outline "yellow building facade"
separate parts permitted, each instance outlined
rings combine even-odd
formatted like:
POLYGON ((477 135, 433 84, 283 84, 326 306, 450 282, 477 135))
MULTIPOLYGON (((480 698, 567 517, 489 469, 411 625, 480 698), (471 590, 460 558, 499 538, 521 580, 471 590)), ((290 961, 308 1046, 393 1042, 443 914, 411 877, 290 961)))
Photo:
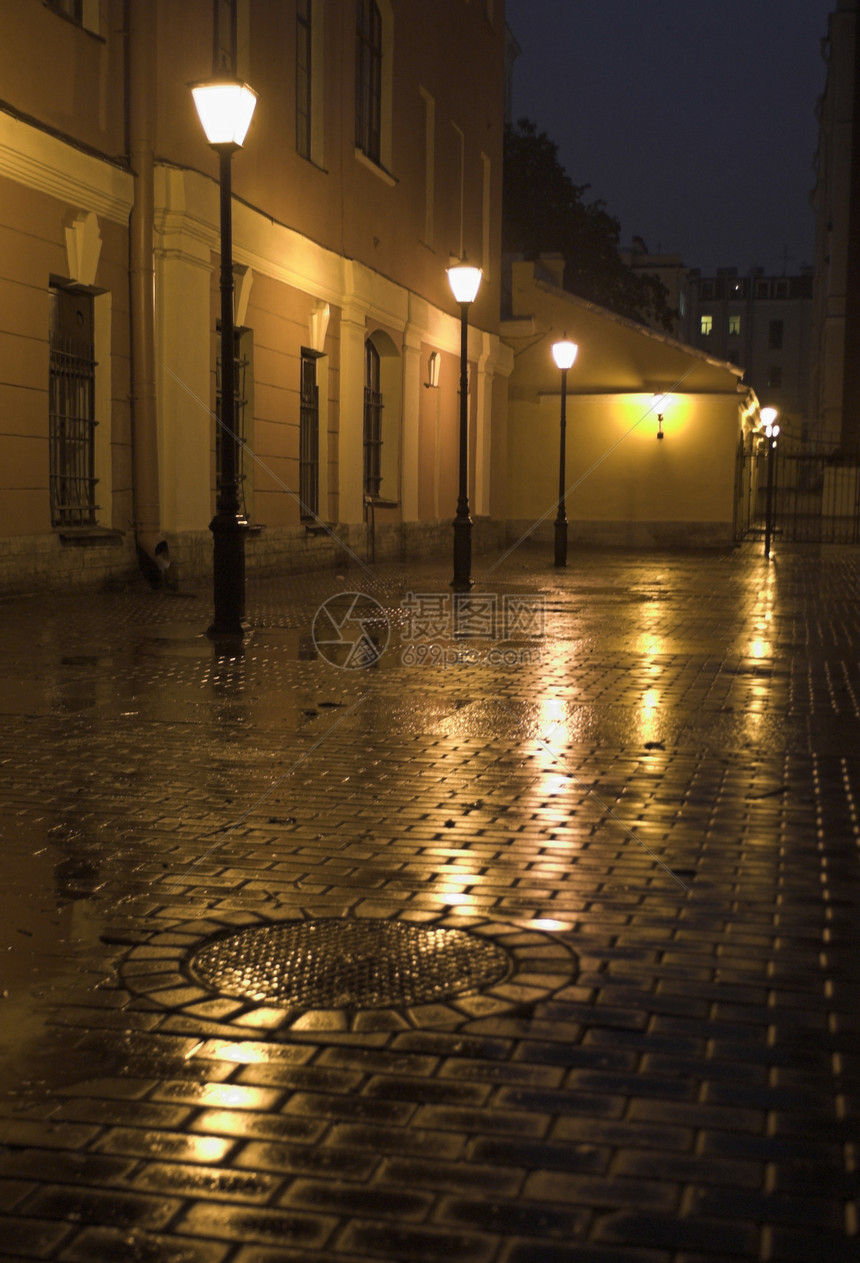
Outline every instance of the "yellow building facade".
POLYGON ((482 288, 470 314, 470 497, 478 547, 504 518, 503 487, 494 483, 502 450, 510 354, 499 338, 504 36, 503 5, 487 0, 440 0, 430 10, 416 0, 235 0, 48 0, 6 0, 0 59, 0 283, 5 297, 0 318, 0 586, 10 589, 45 583, 96 582, 169 556, 178 575, 203 577, 211 565, 219 397, 219 163, 201 131, 188 86, 230 62, 259 95, 246 145, 232 159, 237 393, 243 443, 242 498, 250 526, 246 551, 250 570, 327 564, 345 555, 431 555, 449 549, 456 498, 460 321, 445 275, 451 261, 465 257, 485 270, 482 288))
POLYGON ((742 368, 707 357, 697 350, 578 298, 562 289, 563 259, 549 256, 537 262, 514 261, 512 268, 510 318, 503 322, 502 335, 515 357, 508 408, 507 459, 508 538, 528 537, 550 541, 557 512, 560 465, 561 374, 552 357, 552 344, 566 338, 578 344, 577 358, 567 374, 565 487, 569 540, 594 544, 671 547, 728 546, 734 542, 743 496, 741 455, 760 425, 758 400, 741 382, 742 368))

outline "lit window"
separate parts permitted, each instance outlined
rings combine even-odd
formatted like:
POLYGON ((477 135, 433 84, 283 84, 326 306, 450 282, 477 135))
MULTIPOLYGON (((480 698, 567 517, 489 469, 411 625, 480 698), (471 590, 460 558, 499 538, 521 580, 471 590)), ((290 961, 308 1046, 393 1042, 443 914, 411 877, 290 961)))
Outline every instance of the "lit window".
POLYGON ((728 331, 729 335, 739 335, 741 330, 741 318, 739 314, 729 315, 728 322, 728 331))
POLYGON ((706 336, 711 334, 713 327, 713 315, 702 315, 700 319, 700 331, 702 335, 706 336))

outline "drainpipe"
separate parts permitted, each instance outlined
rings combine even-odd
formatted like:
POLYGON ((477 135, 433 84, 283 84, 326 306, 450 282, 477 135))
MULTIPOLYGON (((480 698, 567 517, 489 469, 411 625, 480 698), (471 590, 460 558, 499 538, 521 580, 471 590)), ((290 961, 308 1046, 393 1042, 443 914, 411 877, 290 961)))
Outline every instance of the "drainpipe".
POLYGON ((157 411, 156 402, 153 232, 154 208, 154 153, 156 82, 155 33, 156 5, 150 0, 127 0, 128 96, 128 139, 130 160, 135 179, 134 200, 130 218, 130 293, 133 492, 133 511, 138 559, 143 572, 154 582, 160 582, 170 563, 168 545, 161 531, 159 489, 157 411))

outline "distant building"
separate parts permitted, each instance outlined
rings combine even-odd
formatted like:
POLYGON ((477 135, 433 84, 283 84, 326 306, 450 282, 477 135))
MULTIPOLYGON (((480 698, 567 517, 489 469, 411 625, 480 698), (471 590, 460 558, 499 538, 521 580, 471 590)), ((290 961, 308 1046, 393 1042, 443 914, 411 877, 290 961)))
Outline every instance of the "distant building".
MULTIPOLYGON (((679 337, 682 329, 686 300, 686 279, 689 271, 684 265, 681 256, 676 254, 652 254, 641 237, 634 236, 630 247, 619 251, 621 260, 639 276, 652 276, 661 282, 666 290, 668 306, 678 313, 669 332, 675 337, 679 337)), ((656 323, 651 326, 662 332, 668 331, 661 325, 656 323)))
POLYGON ((721 268, 714 275, 704 276, 695 268, 687 276, 685 314, 682 324, 682 339, 719 360, 728 361, 743 369, 744 382, 753 389, 761 403, 779 408, 782 430, 798 439, 807 437, 810 430, 808 411, 813 289, 812 268, 805 268, 796 276, 772 276, 757 268, 743 276, 734 268, 721 268))
POLYGON ((517 365, 509 383, 507 450, 507 529, 512 540, 530 535, 548 545, 553 536, 560 471, 560 374, 552 357, 552 344, 566 336, 578 344, 578 354, 566 380, 566 512, 571 542, 636 547, 727 547, 744 531, 750 494, 742 479, 753 467, 739 458, 750 449, 761 418, 756 394, 741 382, 741 369, 571 294, 563 288, 564 259, 547 254, 535 262, 511 260, 511 312, 501 325, 501 337, 513 350, 517 365))
POLYGON ((860 226, 860 133, 857 84, 860 80, 860 43, 857 38, 857 0, 839 0, 835 11, 830 15, 828 33, 821 46, 827 65, 826 88, 819 104, 819 137, 813 205, 816 213, 815 286, 813 321, 813 367, 810 402, 816 435, 828 446, 856 455, 860 444, 860 226))

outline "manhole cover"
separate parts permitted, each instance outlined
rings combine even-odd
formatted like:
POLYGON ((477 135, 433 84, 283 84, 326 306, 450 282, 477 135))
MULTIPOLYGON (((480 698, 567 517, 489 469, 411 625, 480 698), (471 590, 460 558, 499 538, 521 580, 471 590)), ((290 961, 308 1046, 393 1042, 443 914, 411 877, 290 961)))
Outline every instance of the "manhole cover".
POLYGON ((188 960, 188 970, 194 978, 219 994, 264 1003, 308 1009, 371 1009, 422 1004, 492 986, 508 976, 513 962, 506 951, 490 940, 462 930, 380 920, 351 921, 335 918, 252 926, 205 943, 188 960))

